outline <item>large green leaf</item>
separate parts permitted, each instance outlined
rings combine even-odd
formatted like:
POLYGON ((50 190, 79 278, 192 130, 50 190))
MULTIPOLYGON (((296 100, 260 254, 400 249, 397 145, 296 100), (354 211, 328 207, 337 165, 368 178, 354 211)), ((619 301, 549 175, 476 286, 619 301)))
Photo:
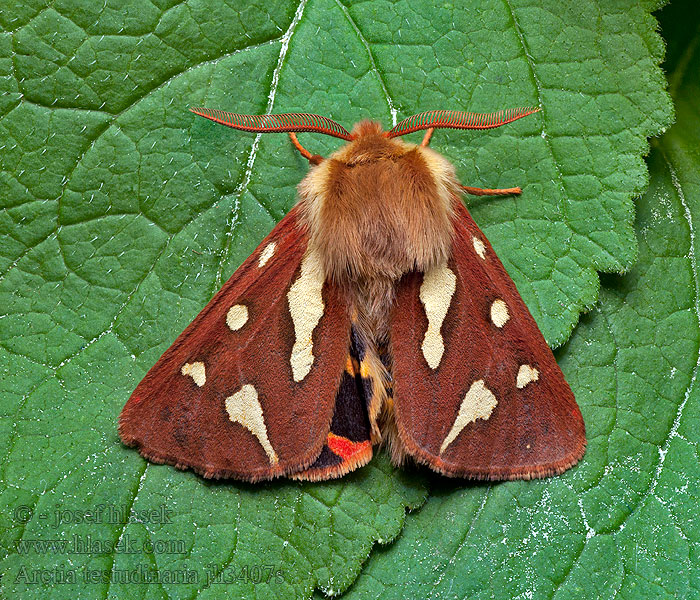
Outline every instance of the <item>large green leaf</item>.
MULTIPOLYGON (((486 111, 521 105, 541 104, 542 113, 493 132, 439 132, 432 143, 454 161, 464 183, 488 187, 522 185, 525 191, 521 198, 479 202, 472 211, 506 264, 550 342, 563 343, 583 308, 594 304, 598 290, 597 272, 628 269, 636 257, 630 196, 644 186, 646 138, 668 124, 671 110, 658 64, 663 48, 649 12, 657 2, 524 2, 493 0, 460 6, 407 2, 305 0, 301 3, 143 2, 36 1, 0 7, 0 350, 0 451, 3 457, 0 485, 1 592, 11 597, 102 597, 220 597, 221 593, 263 597, 304 597, 317 586, 331 593, 343 590, 353 581, 374 542, 392 540, 402 527, 405 508, 419 506, 425 494, 419 473, 395 473, 384 457, 340 483, 305 485, 285 482, 256 486, 208 482, 170 467, 149 465, 117 440, 116 417, 133 388, 168 345, 294 202, 294 187, 308 169, 283 136, 256 137, 216 127, 185 112, 193 104, 253 113, 301 110, 323 113, 347 125, 363 117, 379 118, 387 125, 400 116, 437 108, 486 111), (176 580, 145 585, 123 585, 116 581, 140 566, 176 580), (131 522, 73 522, 103 504, 123 513, 131 522), (123 545, 113 552, 61 550, 60 544, 88 540, 123 545), (255 567, 270 565, 275 573, 269 582, 257 585, 255 567), (207 583, 207 572, 240 577, 227 584, 207 583), (147 510, 166 511, 161 524, 147 510), (67 511, 61 524, 53 521, 57 509, 67 511), (53 550, 33 542, 57 540, 53 550), (75 573, 80 583, 59 583, 75 573), (85 585, 85 569, 97 580, 85 585), (133 542, 140 552, 123 552, 133 542)), ((608 408, 603 404, 589 420, 593 447, 606 445, 608 408)), ((576 476, 553 485, 582 485, 604 464, 589 460, 576 476)), ((338 141, 305 135, 303 142, 316 152, 330 153, 338 141)), ((535 496, 547 483, 522 486, 535 496)), ((582 406, 593 407, 595 401, 583 394, 582 406)), ((622 517, 610 515, 610 528, 622 517)))
POLYGON ((700 219, 700 47, 700 7, 691 1, 677 3, 664 16, 664 31, 671 41, 667 66, 679 121, 656 144, 649 160, 651 187, 637 205, 636 229, 640 248, 640 262, 625 277, 606 276, 598 305, 583 319, 568 343, 559 353, 560 363, 580 402, 588 429, 589 447, 582 465, 562 477, 540 482, 456 487, 436 480, 428 504, 407 524, 398 543, 376 554, 346 598, 355 598, 572 598, 623 599, 700 598, 700 431, 700 383, 697 378, 700 357, 698 240, 700 219))

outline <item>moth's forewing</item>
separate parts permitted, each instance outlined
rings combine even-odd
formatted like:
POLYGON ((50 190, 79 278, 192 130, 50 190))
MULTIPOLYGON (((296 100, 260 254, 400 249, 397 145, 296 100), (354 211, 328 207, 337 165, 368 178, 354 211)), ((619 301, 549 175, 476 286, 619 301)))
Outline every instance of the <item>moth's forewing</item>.
POLYGON ((391 331, 396 419, 399 436, 408 453, 437 471, 448 475, 491 480, 542 477, 563 472, 582 458, 586 443, 583 419, 572 392, 539 329, 492 248, 461 202, 457 202, 452 256, 448 263, 427 274, 409 272, 399 284, 392 317, 391 331))
POLYGON ((337 288, 323 280, 307 250, 309 236, 299 225, 298 209, 293 209, 274 229, 157 362, 140 383, 122 411, 119 424, 120 437, 128 445, 137 447, 142 455, 152 461, 192 469, 207 477, 231 477, 254 481, 305 470, 318 458, 329 432, 339 380, 348 356, 350 320, 337 288))

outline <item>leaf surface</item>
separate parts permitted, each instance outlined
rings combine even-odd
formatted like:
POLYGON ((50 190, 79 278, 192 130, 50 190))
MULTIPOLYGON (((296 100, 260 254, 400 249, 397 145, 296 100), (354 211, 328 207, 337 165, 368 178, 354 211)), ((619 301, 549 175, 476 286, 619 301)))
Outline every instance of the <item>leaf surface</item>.
MULTIPOLYGON (((208 482, 165 466, 150 465, 120 444, 116 431, 117 414, 141 377, 294 202, 295 188, 308 167, 283 136, 254 136, 219 128, 187 113, 187 106, 202 105, 249 113, 314 111, 348 125, 367 116, 389 125, 402 117, 429 109, 495 110, 512 106, 542 105, 540 114, 492 132, 438 132, 433 146, 455 162, 463 184, 487 187, 522 185, 522 198, 478 201, 472 207, 551 344, 563 343, 584 307, 594 304, 598 288, 597 272, 627 269, 636 257, 630 197, 646 183, 645 141, 669 122, 671 110, 658 64, 663 48, 649 12, 656 3, 623 2, 614 8, 583 3, 494 1, 435 7, 413 2, 306 0, 302 2, 103 2, 37 0, 0 11, 0 448, 1 593, 10 597, 137 598, 248 596, 253 597, 308 597, 315 587, 335 593, 351 584, 375 541, 389 541, 400 532, 406 507, 419 506, 426 492, 417 472, 396 473, 383 458, 341 482, 311 485, 280 483, 258 486, 208 482), (130 585, 123 580, 142 570, 162 574, 147 585, 130 585), (263 584, 254 568, 271 566, 275 577, 263 584), (73 545, 90 539, 96 544, 83 551, 73 545)), ((338 141, 302 133, 302 142, 314 152, 329 154, 338 141)))

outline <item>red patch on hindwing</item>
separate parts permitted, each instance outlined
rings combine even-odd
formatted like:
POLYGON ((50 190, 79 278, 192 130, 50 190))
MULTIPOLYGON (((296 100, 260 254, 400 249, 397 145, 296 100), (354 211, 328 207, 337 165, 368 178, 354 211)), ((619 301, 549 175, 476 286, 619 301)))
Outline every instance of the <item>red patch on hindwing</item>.
POLYGON ((344 460, 348 460, 354 456, 367 450, 367 448, 372 448, 369 439, 359 442, 354 442, 344 437, 329 433, 328 435, 326 444, 332 452, 344 460))

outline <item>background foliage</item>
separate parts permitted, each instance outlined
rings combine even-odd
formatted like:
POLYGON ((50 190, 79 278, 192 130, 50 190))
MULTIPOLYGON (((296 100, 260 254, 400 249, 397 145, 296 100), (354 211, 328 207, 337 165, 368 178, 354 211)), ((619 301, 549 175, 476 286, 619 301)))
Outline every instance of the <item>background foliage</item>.
MULTIPOLYGON (((697 8, 680 0, 661 12, 668 53, 666 68, 679 122, 656 143, 647 163, 652 182, 634 210, 633 197, 647 185, 646 141, 670 125, 672 110, 662 69, 663 43, 651 12, 659 2, 534 2, 510 0, 435 6, 417 2, 307 0, 297 3, 155 2, 151 3, 60 1, 18 3, 0 11, 0 450, 3 458, 0 474, 1 593, 9 597, 134 598, 309 597, 315 588, 352 597, 432 597, 439 598, 698 597, 698 431, 698 289, 696 224, 700 221, 697 8), (370 466, 338 482, 310 485, 282 482, 257 486, 210 482, 165 466, 149 465, 118 442, 115 419, 134 386, 169 344, 294 202, 294 188, 308 167, 282 136, 259 137, 223 130, 185 112, 193 104, 253 113, 312 110, 347 124, 371 116, 388 125, 398 118, 433 108, 484 110, 540 104, 542 113, 492 132, 438 132, 432 145, 455 163, 463 183, 488 187, 522 185, 519 199, 479 200, 470 208, 492 242, 559 358, 586 419, 590 447, 582 463, 564 476, 543 481, 478 486, 434 477, 414 468, 396 472, 381 454, 370 466), (196 572, 197 580, 124 585, 117 580, 136 568, 176 579, 196 572), (128 519, 84 518, 100 506, 109 506, 128 519), (255 583, 268 565, 274 573, 269 582, 255 583), (74 544, 90 540, 94 546, 78 553, 74 544), (80 583, 60 582, 74 572, 80 583)), ((328 154, 338 141, 307 135, 301 141, 315 152, 328 154)))

